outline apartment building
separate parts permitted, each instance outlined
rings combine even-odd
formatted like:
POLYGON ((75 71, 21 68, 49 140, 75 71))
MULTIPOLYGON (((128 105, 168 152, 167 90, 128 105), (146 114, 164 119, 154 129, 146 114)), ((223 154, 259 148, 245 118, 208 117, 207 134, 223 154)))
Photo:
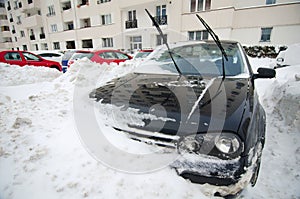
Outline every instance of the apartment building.
POLYGON ((7 25, 3 25, 3 36, 1 41, 12 41, 13 46, 8 45, 4 47, 25 50, 48 50, 89 49, 112 48, 126 50, 132 50, 146 48, 153 48, 158 45, 162 44, 162 40, 146 13, 146 7, 160 25, 168 42, 173 42, 185 40, 200 40, 210 38, 206 30, 197 19, 196 13, 205 19, 222 39, 238 40, 245 45, 286 45, 300 42, 300 0, 228 0, 224 1, 218 0, 101 0, 5 0, 5 6, 7 13, 7 25))
POLYGON ((7 13, 5 8, 5 4, 4 0, 0 0, 0 50, 3 49, 11 49, 13 46, 10 30, 8 18, 7 13))

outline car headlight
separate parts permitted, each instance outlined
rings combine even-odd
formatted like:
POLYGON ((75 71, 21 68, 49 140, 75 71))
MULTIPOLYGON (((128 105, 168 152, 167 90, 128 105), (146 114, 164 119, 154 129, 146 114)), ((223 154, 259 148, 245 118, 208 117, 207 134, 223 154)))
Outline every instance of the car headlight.
POLYGON ((192 135, 184 137, 179 141, 178 146, 178 150, 180 154, 188 153, 205 154, 215 156, 224 159, 233 159, 237 157, 242 153, 243 149, 243 144, 240 138, 236 134, 223 132, 221 133, 212 133, 192 135))
POLYGON ((240 147, 240 142, 236 136, 230 135, 226 134, 228 135, 221 135, 215 139, 215 145, 219 151, 225 154, 232 154, 237 152, 240 147))

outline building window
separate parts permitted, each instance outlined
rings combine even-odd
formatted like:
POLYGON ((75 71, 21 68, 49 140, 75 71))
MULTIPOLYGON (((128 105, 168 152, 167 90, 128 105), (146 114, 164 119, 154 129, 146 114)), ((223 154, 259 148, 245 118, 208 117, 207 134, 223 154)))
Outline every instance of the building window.
POLYGON ((190 3, 190 12, 194 12, 203 11, 210 10, 211 6, 211 0, 191 0, 190 3))
POLYGON ((93 43, 92 39, 88 39, 86 40, 82 40, 82 48, 93 48, 93 43))
POLYGON ((20 31, 20 33, 21 37, 25 37, 25 32, 24 31, 20 31))
POLYGON ((125 23, 125 28, 128 29, 133 28, 137 28, 137 23, 136 14, 136 10, 130 10, 132 11, 128 11, 128 19, 125 23))
POLYGON ((28 0, 28 4, 34 3, 33 2, 33 0, 28 0))
POLYGON ((97 0, 97 4, 101 4, 104 3, 112 1, 110 0, 97 0))
POLYGON ((54 5, 50 5, 52 6, 48 6, 48 12, 47 16, 54 16, 55 14, 55 12, 54 5))
POLYGON ((133 50, 142 49, 142 36, 134 36, 130 37, 130 50, 133 50))
POLYGON ((102 38, 102 47, 113 47, 113 38, 102 38))
POLYGON ((0 20, 7 20, 7 15, 0 15, 0 20))
POLYGON ((205 31, 189 31, 188 34, 188 40, 207 40, 208 38, 208 33, 205 29, 205 31))
POLYGON ((48 44, 46 43, 42 43, 41 45, 41 49, 44 50, 48 50, 48 44))
POLYGON ((17 23, 18 25, 21 24, 21 16, 17 16, 17 23))
POLYGON ((68 2, 62 2, 61 6, 63 11, 71 9, 71 1, 66 1, 68 2))
POLYGON ((27 51, 28 50, 27 45, 23 45, 23 47, 22 45, 23 51, 27 51))
POLYGON ((76 48, 75 45, 75 41, 66 41, 66 48, 69 49, 75 49, 76 48))
POLYGON ((167 43, 167 36, 168 35, 164 34, 162 38, 160 35, 157 35, 156 38, 156 44, 157 46, 160 45, 164 44, 163 38, 164 36, 164 38, 167 43))
POLYGON ((52 24, 51 27, 51 31, 53 32, 57 32, 58 31, 57 28, 57 24, 52 24))
POLYGON ((0 8, 5 8, 5 3, 4 2, 0 2, 0 8))
POLYGON ((10 30, 9 26, 2 26, 1 29, 2 33, 4 31, 10 31, 10 30))
POLYGON ((80 19, 80 27, 83 28, 91 27, 91 22, 90 18, 85 18, 87 19, 80 19))
POLYGON ((60 50, 60 43, 58 42, 53 42, 53 46, 54 50, 60 50))
POLYGON ((270 27, 268 28, 261 28, 261 37, 260 41, 262 42, 266 42, 270 41, 272 29, 274 28, 270 27))
POLYGON ((166 5, 162 5, 160 6, 156 6, 156 14, 155 18, 156 22, 160 25, 167 25, 167 18, 166 9, 166 5))
POLYGON ((276 2, 276 0, 266 0, 266 5, 273 4, 277 3, 276 2))
POLYGON ((102 23, 102 25, 107 25, 112 23, 111 16, 111 14, 106 14, 108 15, 101 15, 102 23))

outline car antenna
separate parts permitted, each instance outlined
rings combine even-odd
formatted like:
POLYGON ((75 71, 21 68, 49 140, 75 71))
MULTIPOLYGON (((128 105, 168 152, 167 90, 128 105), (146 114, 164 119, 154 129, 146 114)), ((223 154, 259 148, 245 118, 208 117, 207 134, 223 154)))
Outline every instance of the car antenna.
POLYGON ((165 44, 167 46, 168 52, 174 64, 177 71, 181 76, 182 74, 182 73, 175 61, 169 46, 165 37, 164 36, 162 31, 158 24, 154 18, 149 12, 146 8, 145 10, 152 21, 158 32, 159 32, 160 36, 163 40, 163 44, 165 44))
POLYGON ((205 19, 201 18, 197 13, 196 15, 200 21, 206 29, 213 39, 219 48, 222 54, 222 65, 223 79, 225 79, 225 72, 224 57, 228 62, 228 58, 226 53, 218 37, 215 33, 210 27, 204 20, 205 19))

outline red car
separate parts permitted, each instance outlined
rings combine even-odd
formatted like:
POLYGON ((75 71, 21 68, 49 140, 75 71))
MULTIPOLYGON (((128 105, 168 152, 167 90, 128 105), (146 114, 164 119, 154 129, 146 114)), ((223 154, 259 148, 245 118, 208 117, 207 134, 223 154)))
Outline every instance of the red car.
POLYGON ((109 64, 113 62, 118 64, 121 62, 132 59, 133 58, 129 55, 120 51, 116 50, 99 50, 95 51, 90 51, 92 52, 86 51, 78 52, 73 54, 68 63, 68 67, 69 66, 75 62, 73 61, 86 57, 92 61, 100 64, 105 63, 109 64))
POLYGON ((62 67, 61 67, 60 63, 53 61, 47 60, 38 55, 25 51, 17 51, 7 50, 9 51, 4 51, 0 52, 0 62, 2 62, 10 64, 22 66, 27 65, 38 66, 42 66, 52 68, 54 68, 60 71, 62 71, 62 67))

